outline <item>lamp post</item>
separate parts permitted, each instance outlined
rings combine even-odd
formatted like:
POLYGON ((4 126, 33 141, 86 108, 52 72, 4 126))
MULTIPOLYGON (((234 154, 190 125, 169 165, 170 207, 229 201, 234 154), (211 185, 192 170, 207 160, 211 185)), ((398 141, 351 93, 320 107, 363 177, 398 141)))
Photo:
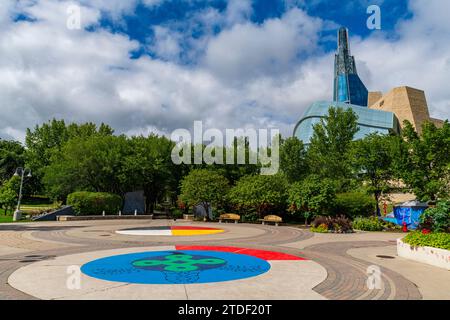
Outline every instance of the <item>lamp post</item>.
POLYGON ((32 177, 31 173, 31 169, 20 167, 16 169, 14 176, 19 177, 21 177, 21 180, 19 194, 17 208, 15 212, 14 211, 13 221, 18 221, 20 220, 22 215, 20 209, 21 202, 22 196, 23 185, 25 174, 28 178, 32 177))

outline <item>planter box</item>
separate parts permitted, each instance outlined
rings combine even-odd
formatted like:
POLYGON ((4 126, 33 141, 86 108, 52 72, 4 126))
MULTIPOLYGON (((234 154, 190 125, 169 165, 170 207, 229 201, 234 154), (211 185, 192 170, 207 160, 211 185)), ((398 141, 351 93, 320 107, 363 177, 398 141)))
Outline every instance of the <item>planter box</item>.
POLYGON ((449 270, 450 270, 450 251, 448 250, 430 247, 415 247, 403 242, 400 238, 397 241, 397 252, 398 256, 409 259, 424 263, 449 270))

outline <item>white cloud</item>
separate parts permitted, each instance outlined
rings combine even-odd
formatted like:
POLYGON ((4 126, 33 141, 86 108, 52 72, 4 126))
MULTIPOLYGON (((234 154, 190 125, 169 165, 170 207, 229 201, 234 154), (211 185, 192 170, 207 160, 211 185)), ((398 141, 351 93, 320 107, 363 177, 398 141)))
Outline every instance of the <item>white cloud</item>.
POLYGON ((385 92, 394 87, 406 85, 424 90, 426 94, 430 111, 433 116, 445 119, 450 118, 450 93, 447 85, 450 81, 450 43, 447 39, 450 32, 450 20, 445 18, 450 10, 450 2, 435 0, 425 1, 411 0, 409 6, 414 15, 412 19, 401 22, 397 27, 397 34, 399 38, 395 40, 390 40, 382 33, 374 33, 372 37, 364 40, 354 38, 353 51, 359 61, 360 72, 370 90, 375 91, 381 90, 385 92))
MULTIPOLYGON (((89 121, 110 123, 119 133, 136 134, 154 132, 170 132, 176 128, 191 128, 194 120, 203 120, 207 127, 227 128, 252 127, 279 127, 284 135, 290 135, 294 125, 305 109, 314 101, 332 99, 333 53, 323 53, 318 45, 321 31, 330 27, 330 23, 310 16, 298 9, 292 9, 280 18, 267 20, 258 26, 245 19, 251 12, 249 7, 236 2, 222 13, 212 9, 204 10, 191 19, 193 25, 199 23, 208 31, 199 39, 188 38, 192 51, 187 54, 199 58, 199 64, 185 65, 178 63, 182 50, 179 44, 186 39, 186 33, 170 31, 167 25, 155 27, 156 40, 150 45, 161 59, 153 59, 147 56, 132 60, 129 54, 141 45, 122 34, 114 34, 102 28, 92 32, 81 30, 68 30, 65 26, 66 9, 69 1, 46 0, 42 1, 20 1, 2 1, 0 5, 0 136, 22 139, 26 128, 53 118, 63 118, 69 121, 89 121), (13 23, 12 18, 18 10, 37 18, 36 22, 22 21, 13 23), (212 31, 218 25, 225 29, 217 35, 212 31)), ((435 0, 422 5, 420 1, 411 1, 411 8, 415 13, 413 18, 398 25, 398 40, 389 40, 381 31, 364 40, 353 38, 353 52, 356 56, 360 73, 371 90, 387 90, 394 86, 409 85, 426 90, 433 116, 448 118, 450 111, 450 93, 447 89, 450 78, 450 44, 442 40, 450 25, 442 16, 432 17, 439 2, 439 15, 449 12, 449 5, 435 0)), ((89 7, 83 7, 84 24, 97 25, 101 11, 122 12, 131 9, 117 1, 90 1, 89 7)))
POLYGON ((317 50, 318 33, 322 27, 322 20, 309 17, 306 13, 298 9, 292 9, 281 18, 268 20, 260 26, 249 23, 235 25, 232 29, 224 31, 209 43, 205 59, 205 65, 218 76, 230 81, 246 81, 250 78, 262 76, 276 76, 284 73, 294 66, 299 55, 311 53, 317 50))

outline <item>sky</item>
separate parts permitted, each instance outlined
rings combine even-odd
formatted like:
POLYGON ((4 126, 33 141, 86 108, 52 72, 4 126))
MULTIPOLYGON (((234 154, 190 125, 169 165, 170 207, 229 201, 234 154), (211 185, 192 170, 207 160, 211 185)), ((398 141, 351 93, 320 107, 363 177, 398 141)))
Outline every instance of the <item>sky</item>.
POLYGON ((202 120, 205 128, 229 129, 248 128, 276 128, 285 136, 291 136, 295 125, 307 107, 317 100, 332 100, 333 66, 337 29, 341 26, 349 27, 352 54, 355 55, 360 76, 370 91, 387 91, 396 86, 408 85, 425 91, 432 117, 448 119, 450 115, 450 18, 450 1, 432 0, 356 0, 351 1, 305 0, 1 0, 0 5, 0 138, 23 141, 26 129, 54 118, 74 122, 108 123, 119 133, 133 135, 154 133, 170 135, 173 130, 181 128, 191 129, 195 120, 202 120), (369 30, 366 25, 368 5, 381 6, 381 30, 369 30), (67 23, 73 16, 73 5, 80 7, 81 29, 68 28, 67 23))

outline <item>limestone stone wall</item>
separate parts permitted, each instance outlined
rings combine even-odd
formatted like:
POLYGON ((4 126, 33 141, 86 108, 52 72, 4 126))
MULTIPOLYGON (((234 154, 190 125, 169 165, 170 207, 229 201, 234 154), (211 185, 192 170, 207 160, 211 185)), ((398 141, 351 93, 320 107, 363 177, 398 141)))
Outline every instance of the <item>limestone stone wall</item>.
POLYGON ((381 99, 383 95, 382 92, 369 92, 368 97, 368 104, 369 108, 371 106, 381 99))
MULTIPOLYGON (((412 123, 413 126, 420 135, 421 132, 422 124, 427 121, 432 121, 429 112, 427 102, 424 91, 405 86, 395 88, 377 100, 376 102, 369 104, 371 109, 376 109, 386 111, 394 112, 400 122, 400 125, 403 126, 403 121, 407 120, 412 123)), ((372 102, 370 99, 374 99, 378 96, 377 93, 373 93, 369 100, 369 103, 372 102)))

